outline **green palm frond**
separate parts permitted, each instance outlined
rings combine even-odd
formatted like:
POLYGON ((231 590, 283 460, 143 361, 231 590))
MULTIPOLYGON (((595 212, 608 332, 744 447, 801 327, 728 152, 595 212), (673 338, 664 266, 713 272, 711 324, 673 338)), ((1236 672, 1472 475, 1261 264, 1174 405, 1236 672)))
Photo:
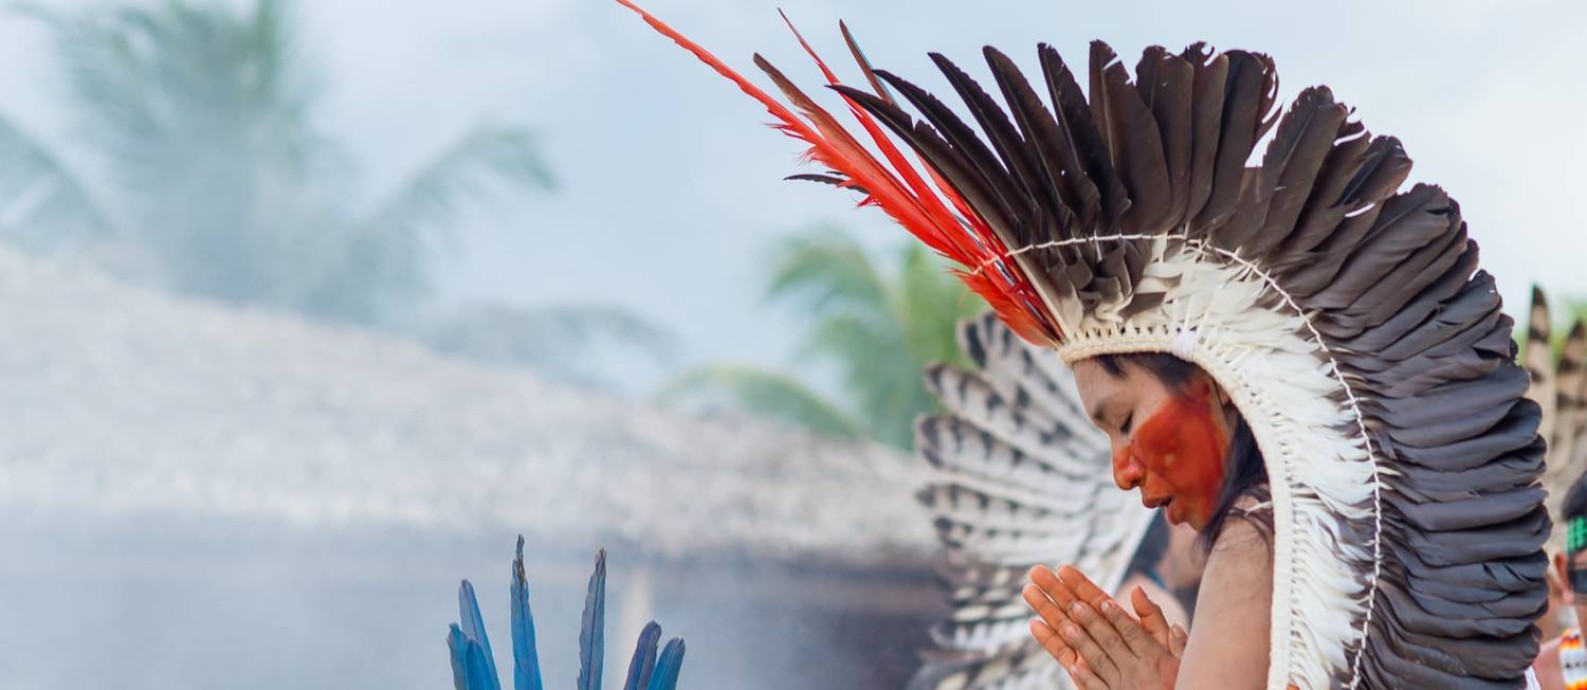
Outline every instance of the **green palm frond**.
MULTIPOLYGON (((62 74, 73 135, 54 147, 0 117, 0 237, 78 238, 89 232, 108 232, 114 247, 98 258, 130 257, 138 276, 172 289, 238 302, 288 309, 334 320, 386 327, 413 322, 433 290, 431 270, 453 242, 461 214, 485 201, 554 188, 553 176, 536 138, 523 128, 482 124, 463 132, 373 205, 354 200, 356 170, 341 146, 318 131, 314 111, 322 91, 297 38, 301 35, 290 0, 130 0, 75 8, 37 0, 7 6, 48 30, 62 74)), ((553 373, 595 341, 622 343, 659 360, 671 356, 671 339, 653 325, 613 309, 568 307, 537 313, 490 311, 473 317, 488 332, 488 355, 522 363, 547 363, 553 373)))
POLYGON ((657 396, 660 401, 673 404, 692 403, 708 406, 726 406, 768 418, 782 420, 827 436, 856 439, 862 435, 858 424, 843 410, 792 378, 751 365, 733 364, 716 364, 691 371, 670 382, 657 396))
POLYGON ((889 288, 866 251, 851 238, 835 228, 821 226, 787 240, 777 247, 772 257, 773 268, 766 292, 768 299, 791 302, 813 315, 837 309, 881 317, 891 310, 893 298, 889 288))
MULTIPOLYGON (((802 314, 809 324, 800 352, 803 361, 837 369, 844 402, 846 425, 875 440, 905 449, 912 442, 914 421, 920 414, 937 409, 937 402, 922 385, 922 368, 934 361, 963 362, 955 337, 958 320, 982 311, 986 305, 949 272, 947 263, 916 245, 906 245, 893 262, 880 262, 850 237, 833 227, 818 227, 778 244, 767 292, 768 299, 788 304, 802 314)), ((810 403, 812 396, 778 394, 773 405, 745 404, 744 408, 798 421, 804 414, 789 414, 785 408, 810 403)), ((742 369, 731 368, 714 376, 695 376, 719 389, 742 389, 742 369)), ((789 377, 756 370, 752 380, 757 386, 768 380, 791 384, 789 377)), ((759 389, 733 393, 739 399, 761 394, 759 389)), ((837 414, 838 405, 821 403, 829 411, 816 417, 837 414)))
POLYGON ((406 242, 419 242, 426 238, 446 240, 449 236, 450 223, 465 205, 486 200, 492 190, 504 187, 520 191, 541 191, 554 189, 555 180, 534 135, 526 129, 480 124, 460 136, 413 173, 367 215, 362 231, 387 238, 400 237, 406 242))
POLYGON ((310 310, 350 319, 366 314, 377 319, 404 304, 410 304, 428 292, 431 280, 429 268, 436 253, 455 247, 455 222, 465 206, 487 201, 494 189, 510 189, 514 191, 549 190, 556 184, 532 134, 523 129, 481 125, 465 133, 413 173, 352 229, 341 257, 341 264, 329 271, 310 310))
POLYGON ((962 320, 981 313, 988 308, 984 300, 967 289, 961 280, 950 273, 946 262, 932 255, 923 246, 911 244, 904 250, 899 274, 900 294, 903 298, 900 318, 913 357, 921 363, 942 362, 964 365, 969 363, 957 344, 957 324, 962 320))
POLYGON ((485 362, 530 367, 565 382, 574 382, 591 387, 610 388, 611 383, 585 365, 592 348, 604 343, 622 343, 625 348, 665 365, 675 360, 678 348, 676 338, 662 327, 621 308, 603 305, 564 305, 537 307, 501 305, 478 305, 450 310, 419 328, 421 339, 440 352, 485 362))
POLYGON ((0 159, 6 163, 0 167, 0 235, 31 247, 47 247, 93 235, 110 235, 115 233, 98 200, 88 189, 83 180, 42 141, 4 117, 0 117, 0 159))

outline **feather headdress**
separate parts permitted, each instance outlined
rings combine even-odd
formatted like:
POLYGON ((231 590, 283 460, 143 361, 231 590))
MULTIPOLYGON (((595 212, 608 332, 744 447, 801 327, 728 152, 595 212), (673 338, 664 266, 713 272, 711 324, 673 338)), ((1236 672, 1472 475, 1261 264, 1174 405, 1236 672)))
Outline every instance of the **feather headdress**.
MULTIPOLYGON (((1546 467, 1542 481, 1548 492, 1547 505, 1551 516, 1559 517, 1563 500, 1573 483, 1587 471, 1587 367, 1587 324, 1576 318, 1564 340, 1557 359, 1553 349, 1553 324, 1546 296, 1534 286, 1523 362, 1533 382, 1527 396, 1538 403, 1543 413, 1538 433, 1547 440, 1546 467)), ((1564 524, 1557 524, 1550 537, 1549 546, 1552 552, 1563 553, 1565 544, 1564 524)))
POLYGON ((1032 565, 1074 564, 1110 591, 1117 591, 1155 513, 1112 483, 1109 439, 1091 424, 1075 392, 1072 373, 1053 354, 1022 341, 990 313, 960 324, 960 348, 975 365, 974 371, 940 363, 927 368, 925 381, 947 411, 922 417, 916 424, 916 455, 933 469, 918 497, 929 509, 945 553, 941 576, 948 588, 949 617, 930 631, 934 647, 925 652, 926 662, 911 681, 910 690, 1031 690, 1070 687, 1067 676, 1029 634, 1030 610, 1020 593, 1032 565))
POLYGON ((988 46, 984 55, 1001 101, 941 54, 931 56, 965 106, 974 126, 929 92, 896 75, 872 68, 848 38, 869 90, 845 86, 816 58, 875 152, 762 57, 754 58, 790 105, 774 98, 629 0, 619 0, 766 106, 782 131, 809 144, 809 157, 832 171, 815 177, 859 192, 925 243, 959 264, 960 274, 1017 334, 1072 361, 1103 354, 1161 351, 1195 363, 1221 384, 1248 422, 1267 463, 1275 525, 1269 688, 1516 688, 1538 649, 1535 619, 1545 606, 1543 544, 1550 527, 1539 482, 1543 452, 1537 403, 1522 398, 1528 387, 1492 277, 1480 269, 1457 204, 1435 185, 1402 187, 1411 163, 1396 138, 1371 135, 1325 87, 1307 88, 1281 113, 1273 62, 1265 55, 1193 45, 1180 53, 1149 47, 1131 74, 1107 44, 1092 43, 1082 92, 1076 73, 1053 47, 1039 47, 1040 75, 1034 83, 1004 54, 988 46), (1256 168, 1245 163, 1268 132, 1274 135, 1256 168), (900 139, 922 161, 919 168, 889 137, 900 139))

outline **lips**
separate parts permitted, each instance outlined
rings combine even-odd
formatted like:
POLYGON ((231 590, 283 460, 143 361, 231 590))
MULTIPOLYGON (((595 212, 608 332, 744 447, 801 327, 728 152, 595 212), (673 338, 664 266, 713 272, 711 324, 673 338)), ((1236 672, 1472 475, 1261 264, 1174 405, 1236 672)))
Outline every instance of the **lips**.
POLYGON ((1157 509, 1168 505, 1173 500, 1172 496, 1152 497, 1143 496, 1142 499, 1143 506, 1148 509, 1157 509))

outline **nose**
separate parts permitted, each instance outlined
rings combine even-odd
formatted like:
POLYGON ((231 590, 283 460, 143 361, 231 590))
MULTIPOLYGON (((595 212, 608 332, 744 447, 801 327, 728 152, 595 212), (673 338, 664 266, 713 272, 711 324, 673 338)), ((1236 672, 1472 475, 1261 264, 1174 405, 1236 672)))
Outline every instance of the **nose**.
POLYGON ((1143 481, 1145 474, 1145 469, 1142 463, 1137 460, 1128 444, 1116 444, 1113 453, 1112 472, 1117 486, 1122 490, 1128 491, 1134 489, 1143 481))

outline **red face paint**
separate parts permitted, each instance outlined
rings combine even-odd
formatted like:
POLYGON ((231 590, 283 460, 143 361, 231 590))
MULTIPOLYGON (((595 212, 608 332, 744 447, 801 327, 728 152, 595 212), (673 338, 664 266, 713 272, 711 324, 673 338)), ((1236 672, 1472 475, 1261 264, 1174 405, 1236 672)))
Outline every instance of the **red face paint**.
POLYGON ((1121 450, 1128 457, 1115 457, 1115 468, 1130 462, 1138 463, 1145 475, 1139 486, 1144 501, 1153 504, 1170 501, 1166 511, 1171 523, 1187 523, 1199 531, 1209 520, 1217 504, 1224 479, 1228 442, 1225 432, 1213 415, 1215 408, 1208 402, 1206 390, 1174 396, 1134 430, 1129 444, 1121 450))

